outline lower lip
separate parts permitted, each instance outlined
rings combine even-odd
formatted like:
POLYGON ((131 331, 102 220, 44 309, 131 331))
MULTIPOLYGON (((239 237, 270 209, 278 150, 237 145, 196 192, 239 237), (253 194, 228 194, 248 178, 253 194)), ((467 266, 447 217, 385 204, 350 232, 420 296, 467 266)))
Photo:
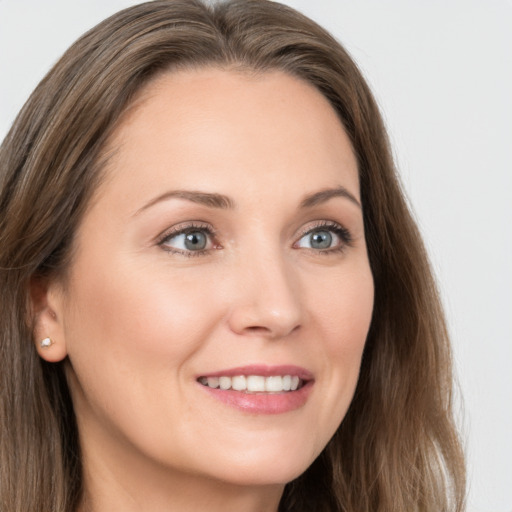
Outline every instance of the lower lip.
POLYGON ((280 414, 295 410, 303 406, 306 402, 313 386, 313 381, 309 381, 298 390, 279 393, 256 393, 252 394, 233 390, 222 390, 218 388, 212 388, 199 384, 211 396, 224 403, 232 407, 249 413, 258 414, 280 414))

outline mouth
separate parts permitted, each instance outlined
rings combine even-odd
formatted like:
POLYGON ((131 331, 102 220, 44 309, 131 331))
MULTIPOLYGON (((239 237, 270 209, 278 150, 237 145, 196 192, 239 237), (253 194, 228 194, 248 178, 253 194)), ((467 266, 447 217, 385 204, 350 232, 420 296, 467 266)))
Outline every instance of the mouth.
POLYGON ((313 374, 303 368, 291 365, 272 366, 260 365, 250 365, 198 376, 197 383, 212 397, 232 407, 245 412, 255 414, 276 414, 288 412, 305 406, 314 384, 313 374))
POLYGON ((198 382, 204 386, 214 389, 218 389, 226 391, 232 390, 249 394, 265 393, 269 394, 286 393, 296 391, 302 388, 307 381, 296 375, 286 374, 284 375, 274 375, 270 376, 256 375, 241 375, 231 376, 225 375, 208 377, 204 376, 199 378, 198 382))

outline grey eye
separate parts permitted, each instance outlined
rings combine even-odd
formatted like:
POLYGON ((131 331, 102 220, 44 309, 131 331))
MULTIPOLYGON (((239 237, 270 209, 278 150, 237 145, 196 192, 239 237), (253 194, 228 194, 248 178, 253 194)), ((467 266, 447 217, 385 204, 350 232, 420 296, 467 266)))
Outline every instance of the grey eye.
POLYGON ((208 241, 205 233, 198 231, 188 233, 184 234, 184 244, 186 249, 192 251, 205 249, 208 241))
POLYGON ((329 231, 318 231, 308 235, 309 237, 309 243, 311 248, 318 249, 326 249, 331 247, 333 236, 329 231))
POLYGON ((209 249, 212 247, 213 243, 211 239, 211 233, 206 229, 193 229, 195 230, 186 231, 169 236, 160 244, 164 247, 177 250, 179 252, 187 253, 188 252, 197 252, 209 249))
POLYGON ((324 251, 341 247, 349 240, 344 240, 344 233, 342 232, 342 228, 333 227, 331 228, 320 228, 314 229, 301 237, 296 246, 300 248, 305 248, 324 251))

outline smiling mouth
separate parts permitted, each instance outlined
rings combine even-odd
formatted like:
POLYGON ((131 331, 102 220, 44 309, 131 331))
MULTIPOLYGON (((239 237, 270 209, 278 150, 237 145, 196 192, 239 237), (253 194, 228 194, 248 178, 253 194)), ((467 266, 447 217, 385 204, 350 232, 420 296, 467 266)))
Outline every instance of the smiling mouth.
POLYGON ((275 375, 271 376, 251 375, 239 375, 237 376, 229 376, 199 377, 198 382, 204 386, 214 389, 239 391, 243 393, 252 394, 262 393, 269 394, 287 393, 299 390, 305 385, 306 381, 295 375, 275 375))

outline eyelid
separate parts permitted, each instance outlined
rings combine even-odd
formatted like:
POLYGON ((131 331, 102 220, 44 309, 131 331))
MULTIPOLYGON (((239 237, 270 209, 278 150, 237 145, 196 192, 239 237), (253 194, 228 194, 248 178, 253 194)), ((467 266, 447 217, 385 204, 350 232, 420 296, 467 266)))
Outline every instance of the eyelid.
POLYGON ((212 234, 214 233, 213 227, 208 223, 201 221, 187 221, 172 226, 164 231, 156 237, 157 243, 160 243, 164 240, 172 236, 174 236, 193 230, 203 230, 207 231, 212 234))
POLYGON ((339 222, 327 220, 319 220, 307 224, 301 228, 298 234, 299 238, 314 231, 324 228, 334 230, 338 230, 342 232, 351 237, 350 231, 341 224, 339 222))
POLYGON ((297 240, 294 245, 295 245, 304 237, 314 232, 323 230, 332 231, 341 239, 342 243, 339 247, 335 247, 321 250, 317 249, 311 249, 316 252, 329 253, 329 252, 342 250, 347 246, 352 246, 353 238, 351 232, 341 224, 339 222, 326 220, 320 220, 302 227, 298 235, 297 240))

